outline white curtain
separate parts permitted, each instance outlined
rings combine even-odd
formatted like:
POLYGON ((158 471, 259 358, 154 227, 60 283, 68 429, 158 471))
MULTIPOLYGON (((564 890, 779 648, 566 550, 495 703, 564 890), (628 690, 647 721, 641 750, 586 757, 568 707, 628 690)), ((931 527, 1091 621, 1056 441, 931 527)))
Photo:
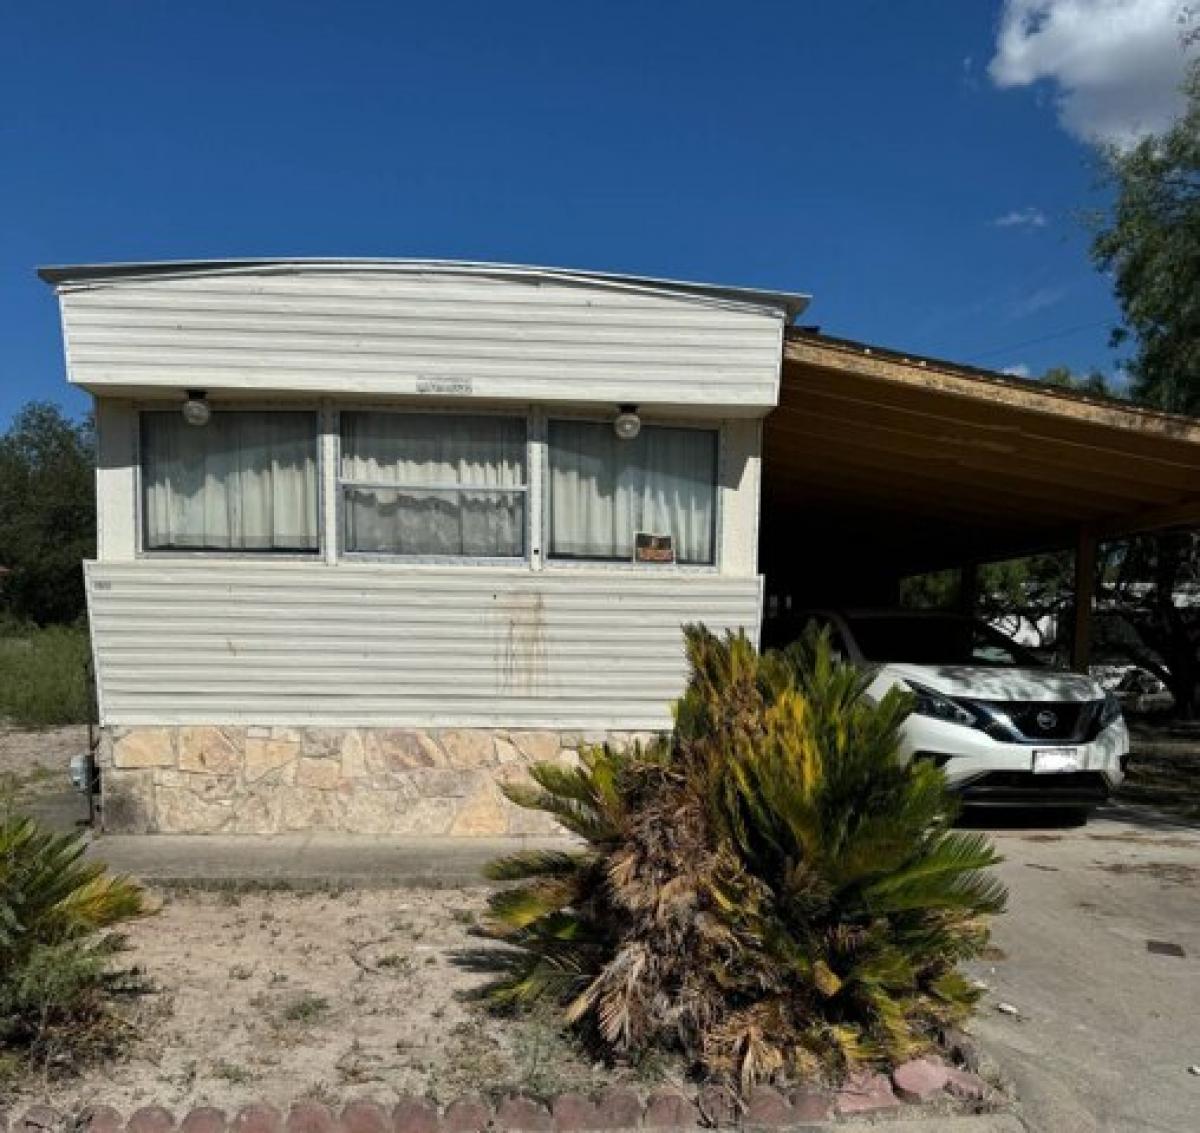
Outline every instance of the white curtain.
POLYGON ((550 555, 561 558, 632 560, 636 533, 672 535, 678 562, 708 564, 715 562, 715 524, 717 433, 710 430, 646 426, 632 442, 618 439, 609 423, 556 420, 549 423, 550 461, 550 555))
POLYGON ((233 411, 213 413, 206 426, 189 426, 177 411, 142 413, 142 466, 144 545, 149 549, 264 551, 312 551, 318 548, 318 496, 316 462, 316 415, 310 412, 233 411))
POLYGON ((524 554, 526 429, 524 419, 499 416, 463 416, 443 414, 343 413, 342 418, 342 469, 346 549, 353 551, 407 555, 437 555, 483 557, 518 557, 524 554))

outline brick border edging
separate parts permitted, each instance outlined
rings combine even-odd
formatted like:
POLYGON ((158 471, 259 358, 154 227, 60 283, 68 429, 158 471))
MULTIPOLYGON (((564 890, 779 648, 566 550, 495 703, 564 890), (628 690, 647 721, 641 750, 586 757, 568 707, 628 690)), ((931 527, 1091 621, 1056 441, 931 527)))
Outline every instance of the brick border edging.
POLYGON ((113 1107, 94 1105, 74 1115, 36 1104, 19 1116, 0 1110, 0 1133, 214 1133, 614 1133, 637 1130, 690 1130, 698 1128, 736 1128, 748 1130, 811 1129, 843 1117, 866 1116, 902 1109, 919 1115, 923 1104, 944 1102, 936 1112, 944 1116, 947 1104, 974 1111, 994 1098, 994 1093, 978 1075, 929 1059, 917 1059, 900 1067, 890 1076, 874 1073, 855 1074, 837 1091, 794 1090, 786 1093, 770 1087, 757 1087, 742 1104, 728 1090, 714 1086, 702 1087, 694 1097, 673 1089, 656 1089, 644 1100, 634 1089, 610 1088, 590 1097, 575 1093, 560 1094, 547 1103, 513 1093, 494 1106, 479 1098, 461 1098, 441 1108, 425 1098, 403 1097, 391 1107, 368 1101, 352 1101, 337 1112, 319 1101, 296 1101, 285 1114, 269 1104, 248 1104, 229 1116, 223 1110, 208 1106, 191 1109, 178 1120, 170 1110, 156 1105, 141 1107, 126 1119, 113 1107))

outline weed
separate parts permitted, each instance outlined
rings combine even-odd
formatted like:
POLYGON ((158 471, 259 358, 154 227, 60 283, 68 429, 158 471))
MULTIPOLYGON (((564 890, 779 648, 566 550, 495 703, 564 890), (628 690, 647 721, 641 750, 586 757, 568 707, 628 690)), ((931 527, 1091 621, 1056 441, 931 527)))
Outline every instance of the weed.
POLYGON ((314 1024, 324 1019, 329 1011, 329 1003, 327 999, 305 992, 284 1006, 280 1015, 285 1021, 309 1025, 314 1024))
POLYGON ((339 1104, 340 1096, 336 1088, 324 1080, 314 1083, 304 1094, 304 1100, 321 1103, 333 1108, 339 1104))
POLYGON ((459 1023, 451 1029, 444 1058, 440 1067, 429 1079, 429 1089, 434 1098, 441 1101, 466 1093, 494 1095, 503 1083, 512 1080, 512 1068, 495 1038, 477 1021, 459 1023))
POLYGON ((45 628, 8 629, 0 638, 0 718, 8 718, 19 727, 40 728, 87 722, 89 699, 85 667, 89 651, 87 632, 83 627, 50 626, 45 628))
POLYGON ((235 964, 230 967, 228 974, 230 978, 241 981, 251 978, 253 971, 252 966, 241 964, 235 964))
POLYGON ((193 1059, 186 1062, 181 1068, 178 1074, 174 1077, 173 1082, 179 1090, 185 1092, 190 1090, 198 1078, 198 1063, 193 1059))
POLYGON ((377 960, 376 964, 378 968, 394 972, 398 974, 411 974, 414 970, 415 965, 411 957, 397 952, 392 952, 384 955, 377 960))
POLYGON ((254 1073, 244 1066, 232 1063, 222 1059, 215 1062, 212 1066, 211 1073, 213 1077, 234 1085, 246 1085, 252 1083, 255 1079, 254 1073))

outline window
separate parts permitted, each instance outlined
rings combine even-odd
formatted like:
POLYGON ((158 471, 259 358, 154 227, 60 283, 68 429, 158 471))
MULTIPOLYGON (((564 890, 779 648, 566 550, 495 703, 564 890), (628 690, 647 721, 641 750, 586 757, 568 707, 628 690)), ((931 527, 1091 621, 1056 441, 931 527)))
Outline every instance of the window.
POLYGON ((317 414, 310 412, 215 411, 205 426, 188 425, 177 410, 166 412, 146 412, 141 415, 141 456, 143 547, 148 550, 267 552, 315 552, 318 548, 318 487, 316 467, 317 414))
POLYGON ((549 556, 558 559, 632 561, 636 534, 672 535, 677 562, 689 564, 715 564, 717 433, 713 430, 645 426, 633 441, 618 440, 610 423, 554 420, 549 423, 549 556))
POLYGON ((526 505, 526 428, 524 419, 503 416, 348 412, 341 415, 344 548, 350 552, 403 555, 515 558, 525 555, 526 505))

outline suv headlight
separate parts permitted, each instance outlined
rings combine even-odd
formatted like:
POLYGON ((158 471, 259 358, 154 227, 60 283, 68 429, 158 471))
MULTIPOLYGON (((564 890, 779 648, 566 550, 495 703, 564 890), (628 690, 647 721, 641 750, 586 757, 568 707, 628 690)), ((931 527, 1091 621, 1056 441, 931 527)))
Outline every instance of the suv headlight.
POLYGON ((905 682, 916 696, 916 705, 914 711, 918 714, 969 727, 979 727, 979 722, 977 716, 955 700, 914 680, 906 679, 905 682))
POLYGON ((1106 692, 1100 712, 1099 721, 1099 728, 1104 729, 1122 718, 1122 709, 1118 697, 1112 692, 1106 692))

